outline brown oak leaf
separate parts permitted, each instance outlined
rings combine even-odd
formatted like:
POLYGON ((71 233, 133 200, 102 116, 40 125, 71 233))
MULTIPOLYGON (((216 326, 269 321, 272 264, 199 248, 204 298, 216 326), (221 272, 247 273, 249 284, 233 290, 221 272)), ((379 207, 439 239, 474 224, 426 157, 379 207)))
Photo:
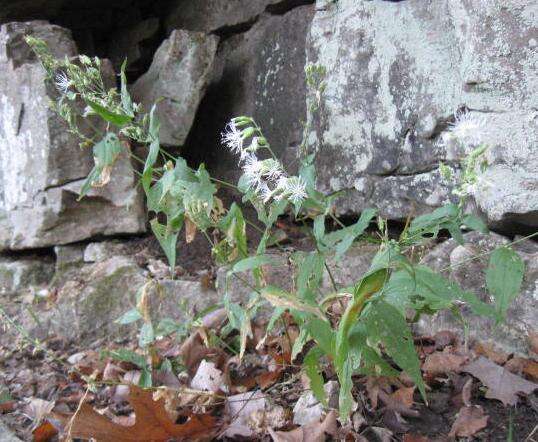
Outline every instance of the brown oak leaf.
POLYGON ((480 406, 463 406, 460 410, 449 434, 450 437, 470 437, 487 426, 488 421, 488 417, 480 406))

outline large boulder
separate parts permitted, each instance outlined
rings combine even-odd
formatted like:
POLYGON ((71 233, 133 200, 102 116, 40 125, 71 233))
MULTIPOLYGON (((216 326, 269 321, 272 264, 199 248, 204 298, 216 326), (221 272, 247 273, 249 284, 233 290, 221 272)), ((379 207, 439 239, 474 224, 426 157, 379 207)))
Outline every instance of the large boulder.
POLYGON ((396 220, 426 212, 450 200, 452 188, 439 177, 439 161, 445 161, 458 167, 462 159, 474 147, 473 142, 461 147, 457 155, 441 140, 453 121, 455 110, 469 109, 474 118, 481 121, 480 141, 490 146, 486 156, 488 166, 474 192, 477 207, 486 215, 491 225, 502 226, 516 224, 527 228, 538 226, 538 159, 533 152, 538 142, 537 88, 538 44, 537 37, 536 2, 532 0, 507 1, 503 0, 443 0, 435 2, 412 0, 393 2, 343 0, 332 2, 318 0, 309 40, 309 62, 317 63, 327 68, 326 85, 320 110, 308 115, 313 129, 309 137, 312 148, 316 151, 320 186, 327 192, 344 190, 348 193, 339 203, 339 212, 355 214, 367 207, 379 207, 382 215, 396 220))
MULTIPOLYGON (((509 353, 514 352, 525 354, 529 353, 529 336, 538 332, 538 244, 530 240, 516 243, 513 248, 523 259, 526 269, 521 292, 508 309, 506 321, 497 326, 493 319, 478 317, 465 308, 462 312, 469 328, 470 337, 485 343, 492 343, 509 353)), ((474 232, 465 235, 465 245, 458 245, 452 238, 434 248, 423 257, 423 263, 437 271, 443 271, 444 275, 455 282, 461 287, 474 293, 484 302, 493 302, 486 290, 485 272, 488 264, 489 253, 498 247, 509 244, 509 239, 493 233, 487 235, 474 232)), ((462 324, 449 312, 441 312, 431 317, 424 317, 419 321, 418 330, 423 333, 434 333, 444 330, 450 330, 463 334, 462 324)))
POLYGON ((213 68, 213 63, 218 43, 218 38, 201 33, 181 30, 174 30, 168 39, 163 42, 157 51, 149 69, 141 78, 137 80, 132 89, 135 100, 142 103, 149 110, 153 104, 157 103, 157 114, 161 123, 160 140, 163 144, 182 146, 186 139, 196 114, 197 109, 209 82, 213 68))
POLYGON ((31 256, 22 258, 12 258, 4 257, 0 258, 0 297, 14 295, 29 289, 43 287, 47 285, 52 279, 54 272, 54 262, 50 257, 44 256, 31 256))
MULTIPOLYGON (((54 86, 45 80, 45 72, 23 38, 28 33, 46 41, 56 57, 77 55, 76 47, 68 30, 40 21, 24 23, 10 23, 0 27, 0 145, 0 249, 19 249, 45 247, 78 241, 96 236, 144 232, 145 228, 145 215, 141 193, 136 187, 137 179, 128 155, 124 152, 113 169, 111 182, 103 188, 94 188, 81 202, 77 201, 84 180, 93 166, 91 149, 82 150, 76 137, 68 133, 66 123, 49 108, 49 101, 57 95, 54 86)), ((114 73, 106 62, 103 73, 112 79, 114 73)))
POLYGON ((298 7, 280 16, 265 14, 246 32, 229 37, 221 43, 217 57, 215 77, 202 104, 190 137, 186 154, 206 163, 211 171, 222 178, 232 181, 238 177, 237 158, 221 147, 220 134, 230 119, 240 115, 252 116, 260 126, 276 154, 282 157, 286 167, 292 170, 297 166, 296 153, 302 139, 302 124, 306 118, 305 100, 306 90, 304 66, 306 61, 305 42, 314 9, 311 5, 298 7))
POLYGON ((243 25, 247 25, 251 24, 269 7, 276 4, 289 2, 289 0, 229 0, 225 1, 219 0, 198 0, 194 2, 191 0, 175 0, 171 5, 166 15, 166 28, 170 31, 174 29, 185 29, 194 31, 211 32, 225 30, 243 25))

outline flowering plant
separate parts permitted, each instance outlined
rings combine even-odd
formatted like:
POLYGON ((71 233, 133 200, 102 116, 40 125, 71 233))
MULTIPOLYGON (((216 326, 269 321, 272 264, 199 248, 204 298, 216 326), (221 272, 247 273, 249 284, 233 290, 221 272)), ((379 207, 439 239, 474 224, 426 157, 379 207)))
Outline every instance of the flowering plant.
MULTIPOLYGON (((410 321, 415 321, 422 315, 448 309, 458 315, 460 305, 465 304, 475 313, 502 320, 509 302, 518 293, 523 273, 523 263, 516 253, 505 247, 493 253, 491 259, 503 277, 488 278, 488 287, 496 302, 487 304, 417 261, 413 250, 436 239, 441 231, 447 231, 461 244, 464 240, 462 231, 471 229, 487 232, 487 228, 479 218, 465 212, 465 204, 449 204, 409 222, 398 237, 389 234, 386 222, 372 209, 365 210, 354 224, 344 225, 334 213, 335 195, 325 195, 317 190, 314 156, 308 153, 304 142, 301 148, 301 165, 297 175, 290 175, 271 148, 261 129, 252 118, 243 116, 232 119, 222 134, 222 144, 237 156, 242 173, 237 186, 212 178, 203 164, 192 170, 182 157, 174 157, 162 149, 159 140, 159 124, 154 107, 147 113, 131 99, 122 67, 120 89, 105 90, 100 74, 100 61, 82 56, 76 62, 53 59, 42 42, 28 38, 52 81, 56 80, 60 95, 54 105, 71 130, 81 135, 84 143, 93 146, 95 165, 81 193, 81 198, 91 186, 106 184, 119 152, 124 148, 141 164, 140 181, 146 195, 148 211, 153 214, 150 224, 171 266, 175 266, 178 236, 185 225, 188 239, 196 228, 205 235, 218 262, 229 265, 228 278, 237 278, 252 290, 248 303, 234 303, 227 289, 223 302, 228 312, 229 328, 239 332, 239 357, 243 356, 248 338, 252 335, 251 320, 263 304, 273 306, 268 333, 285 311, 290 313, 301 331, 291 351, 293 360, 304 352, 304 366, 316 398, 326 404, 320 362, 324 357, 332 363, 341 386, 339 404, 341 417, 347 419, 352 407, 352 376, 358 372, 390 377, 398 374, 397 367, 409 375, 425 399, 426 392, 409 324, 409 311, 415 312, 410 321), (267 251, 270 245, 275 222, 288 211, 292 211, 296 220, 306 227, 314 245, 313 250, 293 253, 295 271, 292 291, 267 285, 264 270, 275 263, 267 251), (367 273, 358 276, 355 284, 346 288, 337 286, 327 263, 329 259, 341 260, 355 240, 365 236, 369 227, 376 233, 369 238, 380 246, 367 273), (257 247, 247 247, 246 221, 238 201, 226 209, 216 194, 221 183, 239 191, 241 202, 253 205, 263 226, 257 247), (83 120, 97 117, 105 123, 106 133, 101 139, 81 133, 78 127, 80 116, 83 120), (120 138, 139 143, 146 148, 145 158, 137 158, 120 138), (327 292, 321 284, 324 271, 329 274, 333 286, 327 292), (334 301, 341 303, 342 314, 335 317, 328 309, 334 301), (81 115, 79 101, 86 105, 81 115)), ((140 346, 150 346, 156 336, 149 316, 132 310, 121 321, 127 323, 142 320, 140 346)), ((322 98, 324 68, 307 66, 307 84, 316 90, 309 108, 316 111, 322 98)), ((475 121, 465 114, 457 116, 449 137, 466 141, 476 133, 475 121)), ((463 174, 471 180, 482 151, 476 151, 467 164, 463 174)))

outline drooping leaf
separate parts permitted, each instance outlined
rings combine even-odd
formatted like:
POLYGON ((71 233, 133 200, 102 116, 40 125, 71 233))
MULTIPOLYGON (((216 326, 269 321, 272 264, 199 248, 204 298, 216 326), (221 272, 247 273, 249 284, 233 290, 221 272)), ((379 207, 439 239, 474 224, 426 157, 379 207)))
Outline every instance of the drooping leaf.
POLYGON ((154 331, 153 326, 150 322, 145 322, 142 326, 139 333, 139 346, 143 348, 153 343, 155 339, 155 335, 154 331))
POLYGON ((319 308, 301 301, 295 296, 279 288, 272 286, 267 286, 261 290, 261 295, 275 307, 282 307, 297 311, 299 312, 310 313, 325 321, 327 320, 319 308))
POLYGON ((523 261, 515 251, 506 247, 502 247, 497 249, 491 254, 488 267, 486 271, 486 281, 488 290, 494 297, 497 311, 501 319, 505 316, 507 311, 512 301, 518 296, 521 289, 525 268, 523 261))
POLYGON ((416 384, 426 402, 426 394, 424 382, 421 375, 420 364, 415 348, 411 331, 404 316, 396 308, 382 300, 376 300, 371 307, 366 318, 366 325, 371 339, 382 343, 386 352, 402 370, 404 370, 416 384))
POLYGON ((487 226, 483 220, 477 216, 472 214, 468 214, 463 217, 463 224, 470 229, 477 231, 481 233, 486 234, 490 231, 489 230, 487 226))
POLYGON ((159 223, 156 218, 150 221, 150 225, 154 234, 159 242, 168 260, 171 269, 175 268, 176 254, 176 247, 179 231, 171 231, 165 226, 159 223))
POLYGON ((110 132, 105 135, 101 141, 96 144, 93 148, 94 166, 82 186, 80 191, 79 200, 83 198, 87 194, 91 187, 101 187, 107 184, 110 179, 110 175, 112 168, 122 149, 121 143, 116 134, 110 132))
POLYGON ((131 121, 133 117, 129 115, 116 113, 111 111, 97 103, 91 100, 86 99, 86 103, 91 107, 93 111, 106 121, 111 123, 118 127, 122 127, 131 121))
POLYGON ((134 364, 140 368, 145 368, 147 365, 146 360, 144 356, 127 349, 119 348, 119 349, 106 352, 106 354, 115 360, 129 362, 134 364))
POLYGON ((318 347, 313 347, 307 354, 304 359, 304 368, 310 382, 310 388, 318 401, 325 407, 327 406, 327 401, 324 386, 324 380, 319 367, 319 361, 323 354, 323 351, 318 347))
POLYGON ((308 332, 306 328, 302 327, 300 331, 299 335, 295 340, 292 347, 291 361, 294 361, 295 359, 301 352, 309 338, 308 332))
POLYGON ((323 242, 327 247, 332 248, 336 251, 336 258, 340 259, 350 247, 357 237, 361 235, 369 225, 376 213, 376 209, 365 209, 362 213, 359 220, 354 224, 336 231, 328 234, 323 237, 323 242))
POLYGON ((236 263, 232 268, 231 273, 238 273, 247 271, 259 268, 266 265, 275 265, 275 261, 274 258, 268 255, 258 255, 245 258, 236 263))
POLYGON ((121 97, 122 107, 126 115, 134 117, 134 109, 133 102, 127 88, 127 80, 125 72, 127 64, 127 58, 122 63, 120 71, 121 89, 121 97))

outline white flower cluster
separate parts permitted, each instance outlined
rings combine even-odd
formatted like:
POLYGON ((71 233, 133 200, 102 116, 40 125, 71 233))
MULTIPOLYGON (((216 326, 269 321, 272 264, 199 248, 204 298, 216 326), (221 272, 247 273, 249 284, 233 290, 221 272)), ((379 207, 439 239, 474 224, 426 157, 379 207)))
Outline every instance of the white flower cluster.
POLYGON ((471 146, 478 146, 483 142, 484 136, 485 119, 480 115, 466 111, 459 111, 454 114, 455 119, 454 123, 451 124, 449 130, 443 134, 442 138, 443 142, 447 145, 454 141, 471 146))
POLYGON ((55 84, 58 91, 64 94, 66 94, 71 86, 72 84, 71 80, 70 80, 65 72, 62 71, 55 75, 55 84))
POLYGON ((274 158, 260 160, 257 155, 257 151, 268 146, 264 137, 255 135, 260 132, 251 127, 241 130, 238 125, 238 119, 232 119, 227 125, 225 130, 222 134, 222 143, 233 153, 239 156, 239 164, 243 171, 248 186, 265 202, 273 199, 277 201, 286 199, 294 204, 300 203, 307 197, 305 181, 299 176, 287 176, 280 162, 274 158), (244 142, 250 138, 250 145, 244 142))

